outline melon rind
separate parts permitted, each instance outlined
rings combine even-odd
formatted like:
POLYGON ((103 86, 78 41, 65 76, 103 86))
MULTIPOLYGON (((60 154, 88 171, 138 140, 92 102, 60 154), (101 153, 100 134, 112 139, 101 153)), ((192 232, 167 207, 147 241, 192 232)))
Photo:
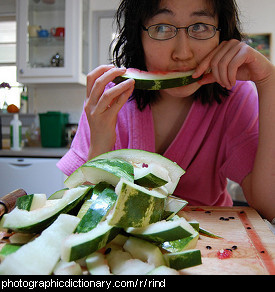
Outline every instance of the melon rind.
POLYGON ((61 259, 65 261, 72 261, 77 260, 89 255, 98 250, 102 248, 109 242, 117 236, 121 229, 116 227, 110 226, 106 221, 98 223, 97 227, 86 233, 73 234, 67 237, 63 243, 62 250, 61 259))
POLYGON ((39 232, 43 230, 53 223, 61 213, 66 213, 73 209, 86 195, 90 191, 91 187, 87 186, 83 186, 73 189, 67 190, 62 199, 51 200, 50 202, 57 202, 53 205, 46 206, 42 208, 31 211, 23 210, 17 208, 13 209, 10 213, 4 215, 1 221, 1 227, 15 231, 25 233, 35 233, 39 232))
POLYGON ((198 249, 193 249, 191 250, 186 250, 181 252, 173 253, 168 253, 164 254, 164 258, 168 266, 174 269, 179 270, 199 265, 202 263, 201 256, 201 251, 198 249))
POLYGON ((74 230, 80 219, 72 215, 62 214, 54 221, 54 223, 42 232, 41 235, 23 246, 15 252, 7 256, 0 266, 0 275, 50 275, 52 272, 61 255, 61 249, 62 243, 74 230))
POLYGON ((118 197, 115 205, 113 210, 112 210, 107 218, 109 225, 115 226, 123 228, 132 227, 143 227, 160 220, 163 212, 166 196, 163 195, 153 190, 149 190, 145 188, 130 182, 122 178, 117 185, 115 190, 118 197))
POLYGON ((159 154, 146 151, 137 149, 121 149, 107 152, 96 157, 91 160, 100 159, 112 159, 116 158, 125 160, 129 162, 133 165, 143 163, 148 164, 154 163, 159 165, 167 170, 169 174, 171 181, 166 184, 165 186, 169 194, 173 194, 174 191, 181 177, 185 172, 178 164, 163 156, 159 154))
POLYGON ((194 249, 197 245, 197 244, 199 237, 199 233, 197 232, 192 235, 188 237, 182 238, 174 241, 170 241, 164 242, 161 244, 161 248, 166 251, 174 253, 177 252, 181 252, 185 250, 194 249))
POLYGON ((130 68, 131 69, 127 69, 126 73, 123 75, 115 78, 113 82, 117 84, 122 82, 128 79, 135 79, 135 88, 145 90, 159 90, 171 88, 179 87, 191 84, 201 79, 201 77, 197 78, 191 78, 194 71, 182 72, 150 72, 142 71, 130 68))
POLYGON ((98 158, 90 160, 81 166, 66 179, 64 183, 68 188, 73 188, 82 184, 88 182, 95 185, 103 181, 107 182, 115 186, 122 177, 130 181, 134 181, 134 171, 132 165, 126 161, 114 158, 110 160, 98 157, 98 158))
POLYGON ((109 212, 112 208, 116 201, 117 197, 116 192, 115 194, 114 188, 110 187, 106 187, 91 204, 89 208, 81 219, 75 231, 77 233, 81 233, 90 231, 98 225, 98 223, 104 221, 109 212))
POLYGON ((146 240, 154 242, 161 243, 168 241, 173 241, 184 238, 188 237, 194 234, 198 234, 192 227, 183 217, 179 219, 174 221, 167 221, 165 220, 156 222, 141 228, 135 228, 131 227, 126 229, 126 232, 146 240))

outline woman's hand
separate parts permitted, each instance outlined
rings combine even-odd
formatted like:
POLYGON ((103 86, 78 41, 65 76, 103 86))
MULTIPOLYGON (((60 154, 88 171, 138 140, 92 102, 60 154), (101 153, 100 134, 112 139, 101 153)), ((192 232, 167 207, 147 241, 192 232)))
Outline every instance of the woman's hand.
POLYGON ((112 150, 116 140, 116 132, 115 132, 118 113, 131 95, 134 89, 134 80, 128 80, 117 85, 109 89, 104 90, 108 83, 113 81, 118 76, 123 75, 126 71, 126 69, 120 68, 116 68, 113 66, 104 65, 97 68, 87 75, 87 98, 85 106, 85 111, 88 121, 91 135, 91 139, 88 159, 90 159, 105 152, 112 150))
POLYGON ((271 63, 260 53, 244 43, 234 39, 223 42, 206 57, 200 64, 193 75, 194 79, 209 71, 211 72, 204 75, 202 80, 198 83, 202 85, 216 82, 230 90, 235 84, 237 79, 238 80, 248 81, 249 80, 259 84, 269 78, 274 69, 271 63))

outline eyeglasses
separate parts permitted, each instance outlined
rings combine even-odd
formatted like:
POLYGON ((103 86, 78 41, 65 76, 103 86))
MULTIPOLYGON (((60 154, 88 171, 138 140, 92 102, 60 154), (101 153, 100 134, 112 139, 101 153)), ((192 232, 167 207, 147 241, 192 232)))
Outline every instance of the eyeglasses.
POLYGON ((142 27, 143 30, 148 32, 148 35, 153 39, 162 41, 163 40, 168 40, 173 38, 177 35, 179 30, 181 29, 185 29, 187 33, 191 38, 199 40, 205 40, 213 38, 216 35, 217 31, 221 31, 222 30, 218 28, 213 25, 202 23, 197 23, 195 24, 190 25, 187 27, 177 27, 173 25, 165 24, 158 24, 152 25, 147 28, 143 26, 142 27))

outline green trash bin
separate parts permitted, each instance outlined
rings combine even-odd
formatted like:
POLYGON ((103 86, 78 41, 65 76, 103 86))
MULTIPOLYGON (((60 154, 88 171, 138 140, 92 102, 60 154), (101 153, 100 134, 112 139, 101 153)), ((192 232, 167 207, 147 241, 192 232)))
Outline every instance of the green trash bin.
POLYGON ((49 111, 51 112, 43 113, 39 114, 40 121, 40 125, 41 143, 42 147, 54 147, 52 148, 62 147, 66 146, 67 142, 66 135, 66 125, 68 124, 69 114, 65 113, 57 112, 49 111))

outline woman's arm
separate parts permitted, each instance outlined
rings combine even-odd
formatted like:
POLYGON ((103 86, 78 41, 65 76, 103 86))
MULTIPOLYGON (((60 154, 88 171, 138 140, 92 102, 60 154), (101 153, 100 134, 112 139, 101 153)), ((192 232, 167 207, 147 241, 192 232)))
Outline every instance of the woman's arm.
POLYGON ((216 82, 229 89, 233 87, 237 80, 250 80, 255 82, 258 91, 259 99, 259 144, 252 172, 243 180, 242 187, 248 203, 267 219, 272 220, 275 216, 275 67, 260 53, 243 43, 236 40, 227 41, 222 43, 201 62, 193 76, 195 78, 201 75, 211 68, 210 74, 205 74, 204 78, 200 81, 200 85, 216 82))
POLYGON ((243 181, 242 186, 243 190, 249 204, 259 211, 264 217, 271 221, 275 216, 275 126, 275 72, 274 67, 270 71, 270 75, 265 79, 256 83, 259 96, 259 142, 253 170, 243 181))

